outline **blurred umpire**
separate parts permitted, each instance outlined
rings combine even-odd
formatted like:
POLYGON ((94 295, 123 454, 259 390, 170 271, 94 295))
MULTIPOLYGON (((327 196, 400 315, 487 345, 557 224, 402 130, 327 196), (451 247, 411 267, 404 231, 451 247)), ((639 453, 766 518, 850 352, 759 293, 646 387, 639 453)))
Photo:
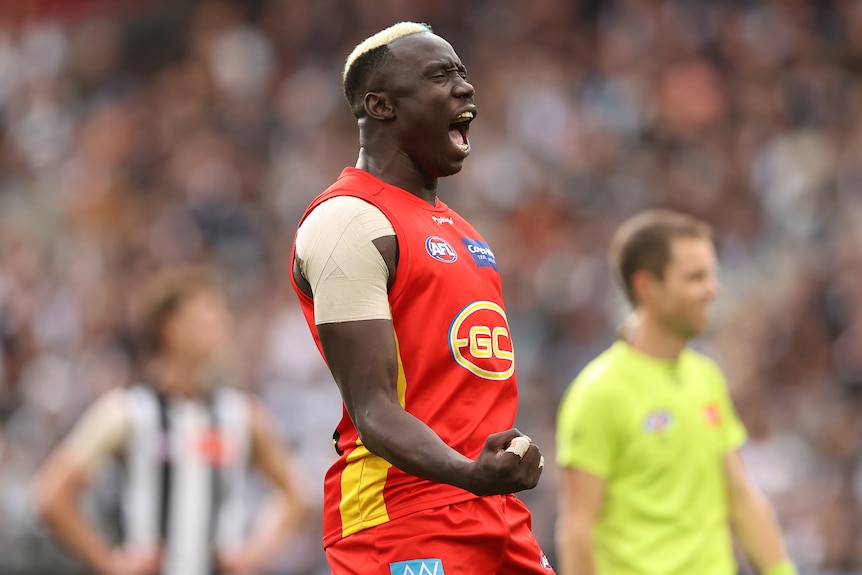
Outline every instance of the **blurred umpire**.
POLYGON ((708 223, 672 210, 648 210, 626 220, 615 234, 609 255, 614 273, 634 309, 636 321, 630 322, 620 339, 587 366, 572 383, 563 398, 558 415, 557 461, 562 471, 557 536, 561 575, 734 575, 739 572, 735 556, 734 535, 757 573, 768 575, 796 575, 796 568, 788 556, 773 508, 748 473, 740 451, 747 433, 736 413, 721 368, 688 344, 707 328, 711 305, 718 292, 717 260, 708 223))

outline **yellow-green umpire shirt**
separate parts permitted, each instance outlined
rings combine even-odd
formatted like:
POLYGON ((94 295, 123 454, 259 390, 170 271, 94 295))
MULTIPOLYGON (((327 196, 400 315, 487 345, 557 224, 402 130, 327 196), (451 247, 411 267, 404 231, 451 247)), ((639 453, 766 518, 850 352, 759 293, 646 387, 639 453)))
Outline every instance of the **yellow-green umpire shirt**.
POLYGON ((604 497, 594 536, 596 566, 598 575, 734 575, 736 571, 728 520, 728 496, 723 460, 725 454, 743 444, 747 435, 732 406, 722 372, 711 360, 687 348, 675 362, 659 360, 636 350, 626 342, 619 341, 589 364, 574 380, 561 401, 557 424, 557 462, 561 467, 577 468, 605 480, 604 497))

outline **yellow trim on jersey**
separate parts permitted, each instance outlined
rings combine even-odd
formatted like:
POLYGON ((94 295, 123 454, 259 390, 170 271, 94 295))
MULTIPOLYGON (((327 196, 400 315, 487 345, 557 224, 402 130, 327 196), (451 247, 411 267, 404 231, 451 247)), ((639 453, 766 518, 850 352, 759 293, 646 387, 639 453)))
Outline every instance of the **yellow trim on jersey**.
POLYGON ((398 340, 397 333, 393 333, 396 349, 396 355, 398 364, 397 389, 399 404, 402 408, 406 408, 406 390, 407 384, 400 353, 400 347, 398 340))
POLYGON ((342 537, 346 537, 363 529, 388 522, 389 518, 383 495, 383 491, 390 464, 383 459, 371 453, 357 439, 357 446, 347 458, 347 464, 342 473, 341 480, 342 497, 340 507, 342 526, 342 537))
MULTIPOLYGON (((389 518, 383 493, 391 463, 372 453, 357 439, 355 448, 347 457, 345 467, 341 475, 341 501, 339 506, 342 528, 342 537, 346 537, 361 530, 388 522, 389 518)), ((400 406, 404 409, 406 402, 406 389, 407 385, 396 335, 395 340, 398 365, 397 390, 400 406)))

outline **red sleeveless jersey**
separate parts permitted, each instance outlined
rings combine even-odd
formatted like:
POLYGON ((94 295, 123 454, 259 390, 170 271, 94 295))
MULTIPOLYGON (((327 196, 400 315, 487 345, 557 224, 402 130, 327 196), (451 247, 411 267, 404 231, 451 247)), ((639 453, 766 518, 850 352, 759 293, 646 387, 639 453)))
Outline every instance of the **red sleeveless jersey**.
MULTIPOLYGON (((473 460, 478 456, 488 435, 511 428, 516 417, 517 395, 513 347, 504 307, 500 280, 494 254, 476 230, 439 199, 435 207, 406 191, 390 185, 362 170, 347 167, 335 183, 312 202, 303 219, 320 203, 335 196, 354 196, 373 204, 385 214, 395 230, 399 248, 399 259, 395 281, 388 294, 398 351, 398 394, 402 407, 432 428, 449 446, 473 460)), ((422 510, 475 498, 472 493, 446 484, 430 482, 402 472, 364 447, 345 409, 333 439, 340 456, 327 472, 324 489, 324 547, 353 533, 422 510)), ((313 302, 292 282, 315 340, 320 349, 313 313, 313 302)))

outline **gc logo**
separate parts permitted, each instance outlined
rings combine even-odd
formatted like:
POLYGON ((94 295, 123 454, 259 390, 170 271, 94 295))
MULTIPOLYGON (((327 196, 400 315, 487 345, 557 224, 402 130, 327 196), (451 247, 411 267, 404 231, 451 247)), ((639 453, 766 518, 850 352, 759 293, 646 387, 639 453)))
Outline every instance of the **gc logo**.
POLYGON ((485 379, 498 381, 508 379, 513 375, 515 368, 513 348, 505 312, 499 305, 489 301, 478 301, 470 304, 463 309, 452 322, 448 336, 450 348, 454 359, 458 364, 474 374, 485 379))

